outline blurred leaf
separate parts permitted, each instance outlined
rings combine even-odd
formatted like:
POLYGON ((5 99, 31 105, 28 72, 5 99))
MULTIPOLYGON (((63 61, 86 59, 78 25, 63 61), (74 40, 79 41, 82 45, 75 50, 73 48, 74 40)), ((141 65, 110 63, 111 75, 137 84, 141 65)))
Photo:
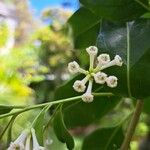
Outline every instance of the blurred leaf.
POLYGON ((147 13, 146 13, 141 17, 146 18, 150 19, 150 12, 149 12, 147 13))
POLYGON ((75 48, 84 48, 90 45, 95 45, 95 43, 97 36, 98 31, 99 33, 100 22, 100 18, 96 16, 90 11, 87 9, 83 7, 82 7, 72 15, 68 21, 68 22, 72 29, 73 36, 75 48))
POLYGON ((0 115, 7 113, 8 113, 14 108, 10 106, 0 105, 0 115))
POLYGON ((150 97, 149 97, 145 99, 144 100, 143 112, 148 113, 146 114, 150 114, 150 97))
POLYGON ((119 149, 124 137, 123 134, 122 129, 119 125, 118 127, 108 128, 106 128, 98 129, 86 137, 83 143, 82 150, 101 150, 99 149, 106 150, 115 150, 119 149))
MULTIPOLYGON (((127 36, 127 28, 125 24, 120 24, 112 23, 104 21, 101 28, 101 31, 98 37, 97 44, 101 51, 107 53, 109 53, 112 57, 118 54, 123 58, 124 63, 123 67, 120 68, 116 67, 112 67, 105 71, 109 74, 112 74, 117 76, 119 78, 118 83, 119 81, 117 88, 113 89, 112 92, 120 93, 121 95, 126 96, 130 96, 130 92, 131 90, 131 95, 136 98, 144 98, 150 96, 149 90, 150 86, 150 53, 150 44, 149 40, 150 36, 150 20, 143 19, 139 19, 139 20, 129 23, 129 33, 127 36), (129 74, 130 81, 130 85, 127 81, 127 74, 129 74), (129 38, 129 42, 128 43, 127 37, 129 38), (127 51, 127 44, 129 49, 127 51), (126 70, 128 66, 129 70, 126 70), (130 91, 129 89, 129 85, 131 89, 130 91), (128 58, 128 63, 127 61, 128 58)), ((104 88, 107 90, 111 91, 110 90, 110 88, 104 88)))
POLYGON ((33 125, 32 125, 35 130, 39 144, 42 145, 43 145, 43 132, 44 122, 46 110, 47 107, 44 107, 42 110, 37 116, 33 122, 33 125))
MULTIPOLYGON (((113 97, 96 97, 95 95, 94 101, 91 103, 85 103, 81 100, 82 101, 73 102, 69 102, 63 105, 64 120, 66 125, 68 128, 72 128, 78 126, 85 126, 95 122, 97 120, 101 118, 112 109, 115 107, 120 100, 120 97, 115 96, 113 97)), ((80 76, 77 76, 68 82, 64 85, 57 89, 57 90, 55 93, 55 99, 59 99, 64 98, 76 96, 78 94, 79 96, 79 93, 75 92, 73 88, 72 88, 74 81, 78 79, 82 79, 82 75, 78 75, 80 76), (66 94, 63 94, 64 93, 66 94)), ((92 90, 94 91, 99 89, 100 87, 101 86, 97 86, 92 90)))
MULTIPOLYGON (((93 12, 98 16, 109 20, 116 21, 127 21, 135 19, 142 15, 145 11, 146 13, 146 9, 134 0, 80 0, 81 4, 82 4, 93 12)), ((140 2, 148 6, 148 0, 140 0, 140 2)))
POLYGON ((53 125, 54 131, 57 137, 61 142, 66 143, 68 149, 71 150, 74 148, 74 142, 73 138, 68 131, 65 125, 63 118, 62 110, 62 106, 60 106, 60 108, 55 115, 53 122, 53 125))

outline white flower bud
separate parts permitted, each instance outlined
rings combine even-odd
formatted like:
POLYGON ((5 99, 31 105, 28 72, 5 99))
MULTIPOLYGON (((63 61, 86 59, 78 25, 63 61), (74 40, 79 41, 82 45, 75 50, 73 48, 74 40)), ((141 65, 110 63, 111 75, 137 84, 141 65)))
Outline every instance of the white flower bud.
POLYGON ((123 62, 121 57, 118 55, 116 55, 114 59, 116 63, 117 66, 122 66, 123 62))
POLYGON ((75 91, 80 92, 84 92, 86 88, 85 84, 86 84, 90 77, 90 75, 87 75, 85 78, 80 81, 81 80, 76 80, 74 83, 73 87, 75 91))
POLYGON ((122 66, 123 63, 121 57, 118 55, 116 55, 114 59, 110 62, 102 66, 101 69, 102 70, 109 67, 116 65, 118 66, 122 66))
POLYGON ((98 51, 98 48, 95 46, 91 46, 87 48, 86 49, 86 50, 89 55, 93 55, 93 56, 97 55, 98 51))
POLYGON ((97 58, 98 62, 100 66, 107 64, 110 62, 110 56, 107 54, 100 54, 97 58))
POLYGON ((94 46, 89 46, 91 47, 86 48, 86 50, 90 57, 90 65, 89 70, 92 70, 93 69, 95 56, 96 56, 98 52, 98 48, 94 46))
POLYGON ((100 84, 104 84, 106 82, 107 74, 106 74, 102 72, 97 72, 99 73, 94 74, 94 78, 96 83, 100 84))
POLYGON ((109 76, 106 80, 107 86, 111 87, 112 88, 116 87, 117 85, 117 79, 118 81, 117 77, 113 76, 109 76))
POLYGON ((75 61, 68 63, 68 69, 70 73, 74 74, 79 72, 84 74, 88 74, 88 71, 84 70, 85 69, 80 68, 79 64, 75 61))
POLYGON ((33 150, 46 150, 44 147, 40 146, 37 140, 36 133, 35 135, 35 130, 32 128, 31 130, 33 143, 33 150))
POLYGON ((17 139, 13 142, 11 142, 9 148, 6 150, 15 150, 19 149, 20 150, 24 150, 25 146, 24 146, 26 138, 27 138, 28 132, 27 131, 23 131, 17 139))
POLYGON ((92 94, 90 94, 86 93, 82 95, 82 100, 87 103, 89 103, 93 101, 94 97, 92 94))
POLYGON ((74 74, 79 72, 79 68, 80 68, 78 63, 75 61, 71 62, 68 64, 68 69, 70 73, 74 74))
POLYGON ((86 93, 85 92, 82 96, 82 100, 87 103, 89 103, 93 101, 94 97, 91 92, 92 92, 92 88, 93 80, 89 80, 89 82, 88 87, 86 93))
POLYGON ((75 91, 80 92, 84 92, 86 87, 84 83, 82 81, 78 80, 76 82, 75 80, 73 87, 75 91))

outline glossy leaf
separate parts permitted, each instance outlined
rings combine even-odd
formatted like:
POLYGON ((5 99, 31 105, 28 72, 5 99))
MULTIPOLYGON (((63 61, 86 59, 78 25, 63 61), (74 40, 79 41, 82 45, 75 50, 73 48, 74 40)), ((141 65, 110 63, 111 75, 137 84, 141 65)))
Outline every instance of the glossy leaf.
MULTIPOLYGON (((94 101, 91 103, 86 103, 81 100, 79 100, 75 102, 69 102, 63 105, 64 120, 66 125, 68 128, 72 128, 78 126, 85 126, 95 122, 96 121, 101 118, 116 106, 116 104, 120 101, 120 97, 115 96, 113 97, 96 97, 95 95, 94 101)), ((72 88, 73 84, 76 79, 82 79, 83 77, 84 76, 80 75, 74 78, 58 89, 57 90, 55 93, 55 99, 57 99, 71 97, 75 96, 80 94, 81 95, 83 93, 78 93, 72 88)), ((99 91, 102 87, 98 85, 96 85, 93 89, 93 91, 99 91)))
MULTIPOLYGON (((115 75, 119 78, 118 83, 118 87, 111 91, 118 93, 119 93, 124 96, 130 96, 130 95, 136 98, 144 98, 150 96, 149 90, 150 86, 150 53, 150 41, 149 43, 150 35, 150 20, 142 19, 141 19, 134 22, 129 23, 128 26, 129 31, 127 35, 127 25, 125 24, 116 24, 108 22, 103 22, 101 29, 101 31, 98 37, 98 46, 102 52, 106 52, 108 53, 113 57, 115 56, 114 55, 118 54, 123 58, 124 64, 122 68, 114 67, 108 69, 108 73, 111 74, 115 75), (128 81, 127 79, 127 75, 129 79, 128 81)), ((106 88, 108 89, 106 91, 111 89, 106 88)))
POLYGON ((8 113, 14 108, 10 106, 0 105, 0 115, 7 113, 8 113))
POLYGON ((74 42, 75 48, 84 48, 90 45, 95 45, 96 38, 97 38, 100 26, 100 18, 96 16, 90 11, 87 9, 83 7, 82 7, 74 13, 68 21, 68 23, 71 28, 74 42))
MULTIPOLYGON (((85 7, 89 9, 94 13, 100 17, 110 20, 115 21, 127 21, 132 20, 137 18, 146 12, 147 10, 137 2, 134 0, 80 0, 80 1, 85 7)), ((147 6, 148 6, 148 0, 140 0, 140 2, 147 6)))
POLYGON ((66 143, 68 149, 71 150, 74 148, 74 142, 73 138, 69 132, 68 131, 65 125, 63 118, 62 109, 62 105, 55 115, 53 121, 53 125, 54 131, 57 137, 61 142, 66 143))
POLYGON ((108 128, 106 128, 98 129, 86 137, 83 143, 82 150, 101 150, 99 149, 106 150, 115 150, 119 149, 124 137, 123 134, 122 128, 119 125, 118 127, 108 128))

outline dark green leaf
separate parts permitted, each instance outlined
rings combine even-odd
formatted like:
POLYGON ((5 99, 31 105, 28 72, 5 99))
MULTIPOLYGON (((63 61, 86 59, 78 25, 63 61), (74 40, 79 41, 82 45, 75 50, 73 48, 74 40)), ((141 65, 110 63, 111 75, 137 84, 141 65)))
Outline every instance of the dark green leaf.
MULTIPOLYGON (((113 92, 121 93, 125 96, 130 96, 130 92, 133 97, 138 98, 144 98, 150 96, 149 88, 150 88, 150 55, 150 41, 149 43, 150 35, 150 20, 142 19, 129 23, 128 28, 129 26, 129 34, 127 34, 127 28, 126 24, 116 24, 108 22, 103 22, 101 29, 101 31, 98 38, 98 46, 102 52, 108 52, 112 57, 117 54, 119 54, 123 59, 124 63, 123 67, 120 68, 116 67, 111 67, 110 69, 106 70, 111 76, 111 74, 116 75, 119 79, 118 83, 119 81, 118 87, 113 90, 113 92), (127 82, 127 72, 129 75, 129 79, 127 82), (128 43, 127 37, 129 38, 129 42, 128 43), (127 45, 129 45, 128 49, 127 51, 127 45), (129 70, 126 69, 129 68, 129 70)), ((106 89, 110 91, 110 87, 106 89)))
POLYGON ((143 112, 148 113, 146 114, 150 114, 150 97, 149 97, 145 99, 144 100, 143 112))
POLYGON ((115 150, 119 149, 124 137, 123 134, 122 129, 119 125, 118 127, 109 128, 105 128, 99 129, 95 131, 86 137, 83 143, 82 150, 101 150, 99 149, 106 150, 115 150))
POLYGON ((14 108, 10 106, 0 105, 0 115, 3 114, 9 113, 9 112, 14 108))
POLYGON ((73 138, 69 132, 68 131, 65 125, 63 118, 62 110, 62 106, 61 106, 59 111, 57 111, 54 117, 53 124, 54 131, 57 137, 61 142, 66 143, 68 149, 71 150, 74 148, 74 142, 73 138))
MULTIPOLYGON (((94 13, 100 17, 114 21, 127 21, 132 20, 137 18, 143 14, 147 11, 146 9, 134 0, 80 0, 81 3, 87 8, 88 8, 94 13)), ((148 0, 140 0, 140 2, 141 2, 148 6, 148 0)))
POLYGON ((87 9, 83 7, 82 6, 79 10, 74 13, 68 21, 69 24, 72 30, 73 37, 74 41, 75 48, 84 48, 90 45, 95 45, 95 42, 99 31, 100 25, 100 18, 96 16, 90 11, 87 9))
MULTIPOLYGON (((64 119, 67 127, 70 128, 78 126, 85 126, 96 121, 102 117, 112 109, 114 108, 119 101, 120 99, 120 97, 119 97, 113 96, 115 97, 95 97, 93 102, 89 104, 88 103, 84 103, 82 100, 75 102, 70 102, 63 105, 63 107, 64 119)), ((80 75, 71 80, 67 83, 58 89, 57 90, 55 94, 55 99, 57 99, 71 97, 81 94, 83 93, 79 93, 75 92, 72 86, 73 86, 74 81, 78 79, 82 79, 83 77, 84 76, 80 75), (66 94, 63 94, 64 93, 66 94)), ((93 88, 93 91, 103 88, 101 86, 97 86, 93 88)))

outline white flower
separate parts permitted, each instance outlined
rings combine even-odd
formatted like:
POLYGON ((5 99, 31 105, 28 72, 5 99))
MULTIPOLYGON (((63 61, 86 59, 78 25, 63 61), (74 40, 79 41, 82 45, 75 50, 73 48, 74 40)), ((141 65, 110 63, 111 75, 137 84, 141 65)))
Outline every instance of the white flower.
POLYGON ((107 86, 111 87, 112 88, 116 87, 117 85, 117 79, 118 81, 117 77, 113 76, 109 76, 106 80, 107 86))
POLYGON ((107 54, 100 54, 97 58, 98 62, 100 66, 107 64, 110 62, 110 56, 107 54))
POLYGON ((96 83, 100 84, 104 84, 106 82, 107 74, 106 74, 102 72, 96 72, 98 73, 94 74, 94 78, 96 83))
POLYGON ((73 86, 74 90, 78 92, 84 92, 86 87, 84 83, 82 81, 78 80, 76 80, 73 86))
POLYGON ((84 79, 80 80, 76 80, 74 83, 73 87, 75 91, 80 92, 84 92, 86 88, 85 84, 86 84, 90 77, 90 75, 87 75, 84 79))
POLYGON ((122 66, 123 62, 121 57, 118 55, 116 55, 114 59, 116 62, 117 67, 118 66, 122 66))
POLYGON ((102 66, 100 70, 102 70, 109 67, 116 65, 118 66, 122 66, 123 63, 121 57, 118 55, 116 55, 114 59, 108 63, 102 66))
POLYGON ((33 143, 33 150, 45 150, 45 148, 39 145, 39 144, 36 137, 35 130, 32 128, 31 130, 33 143))
POLYGON ((80 67, 78 63, 76 62, 75 61, 68 64, 68 68, 71 73, 75 73, 79 72, 85 74, 86 76, 83 80, 79 80, 75 81, 73 87, 75 91, 80 92, 84 92, 86 88, 86 84, 89 80, 89 84, 87 90, 82 96, 82 100, 85 102, 92 102, 94 98, 94 97, 92 94, 92 85, 93 79, 94 79, 96 83, 100 84, 104 84, 106 82, 109 87, 113 88, 117 86, 117 77, 113 76, 111 76, 107 77, 107 74, 103 73, 105 72, 100 72, 104 69, 115 65, 120 66, 122 66, 123 63, 121 57, 118 55, 117 54, 111 62, 111 60, 109 54, 104 53, 99 55, 97 58, 98 62, 97 66, 94 69, 95 57, 96 57, 98 52, 98 48, 94 46, 89 46, 91 47, 86 48, 86 50, 89 55, 90 59, 90 63, 88 71, 81 68, 80 67))
POLYGON ((94 46, 89 46, 91 47, 86 48, 86 50, 90 57, 90 65, 89 70, 92 70, 93 69, 95 56, 96 56, 98 52, 98 48, 94 46))
POLYGON ((27 138, 28 132, 27 131, 23 131, 17 139, 13 142, 11 142, 9 148, 6 150, 18 150, 16 149, 20 150, 24 150, 24 146, 26 138, 27 138))
POLYGON ((25 146, 25 150, 30 150, 30 145, 31 139, 31 135, 29 135, 26 141, 25 146))
POLYGON ((88 87, 86 93, 85 92, 82 96, 82 100, 87 103, 89 103, 93 101, 94 97, 91 92, 92 92, 92 88, 93 80, 89 80, 89 82, 88 87))
POLYGON ((84 70, 85 69, 80 68, 79 64, 75 61, 71 62, 68 64, 68 69, 70 73, 74 74, 79 72, 84 74, 88 74, 88 71, 84 70))
POLYGON ((78 63, 75 61, 71 62, 68 64, 68 69, 70 73, 75 74, 73 73, 78 73, 79 72, 79 68, 80 68, 78 63))
POLYGON ((89 55, 93 55, 93 56, 97 55, 98 51, 98 48, 95 46, 91 46, 87 48, 86 49, 86 50, 89 55))

